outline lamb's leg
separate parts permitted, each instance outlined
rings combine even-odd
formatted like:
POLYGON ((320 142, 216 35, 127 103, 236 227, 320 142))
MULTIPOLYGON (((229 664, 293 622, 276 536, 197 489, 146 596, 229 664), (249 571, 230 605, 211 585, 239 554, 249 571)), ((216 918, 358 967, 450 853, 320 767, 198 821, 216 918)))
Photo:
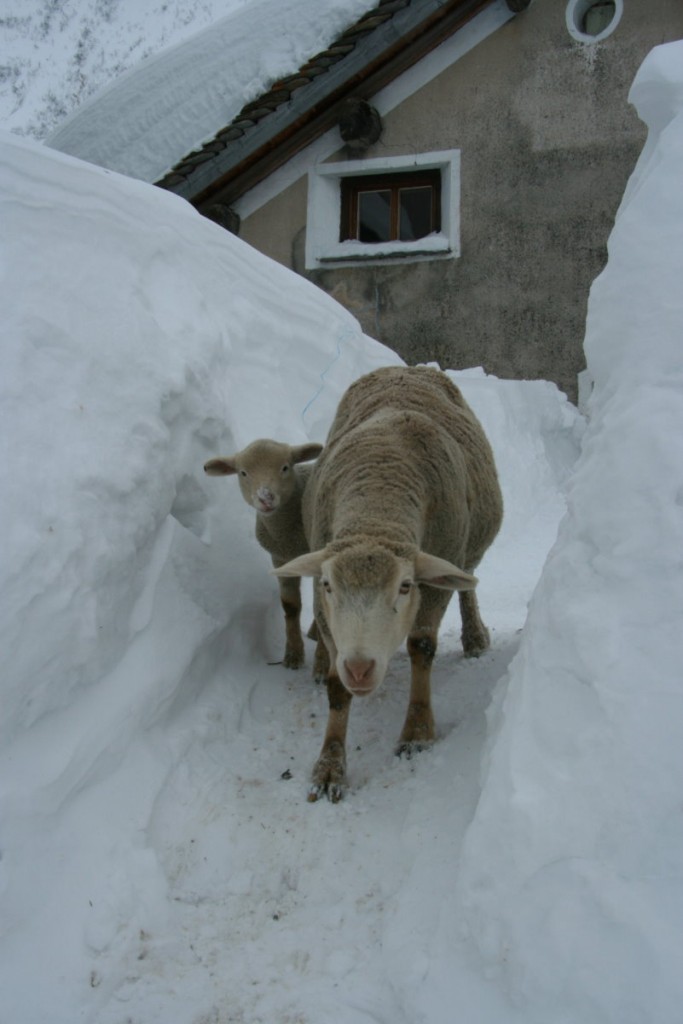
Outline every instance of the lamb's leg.
POLYGON ((280 598, 285 618, 286 644, 283 662, 286 668, 299 669, 304 663, 304 643, 300 628, 301 602, 300 579, 296 577, 279 579, 280 598))
POLYGON ((316 683, 322 683, 326 681, 329 673, 329 657, 327 649, 323 640, 319 637, 317 641, 314 659, 313 673, 313 677, 316 683))
POLYGON ((324 793, 334 804, 341 799, 346 785, 346 759, 345 746, 349 712, 352 696, 343 685, 336 674, 330 674, 327 681, 329 712, 326 733, 320 754, 312 773, 312 781, 308 797, 309 801, 316 802, 324 793))
POLYGON ((465 657, 477 657, 490 647, 489 633, 480 616, 476 591, 459 591, 459 597, 462 626, 461 638, 465 657))
POLYGON ((314 681, 317 683, 322 683, 326 682, 329 670, 329 658, 326 645, 319 630, 317 622, 314 617, 307 634, 308 638, 316 641, 316 647, 314 659, 313 674, 314 681))

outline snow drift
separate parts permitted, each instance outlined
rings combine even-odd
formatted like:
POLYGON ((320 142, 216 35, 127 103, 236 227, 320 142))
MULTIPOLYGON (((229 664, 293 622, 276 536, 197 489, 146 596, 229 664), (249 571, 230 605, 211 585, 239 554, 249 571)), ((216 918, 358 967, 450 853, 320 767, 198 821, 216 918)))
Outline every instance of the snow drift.
MULTIPOLYGON (((0 399, 4 444, 2 500, 3 544, 0 630, 2 698, 0 771, 4 828, 2 928, 14 938, 55 898, 50 871, 39 870, 23 844, 35 842, 35 814, 52 820, 39 833, 40 856, 67 873, 65 885, 83 885, 111 837, 105 823, 96 821, 92 837, 78 836, 83 864, 61 851, 62 824, 76 793, 115 773, 139 733, 154 725, 175 700, 190 699, 201 648, 233 622, 235 647, 259 630, 248 611, 268 602, 271 583, 253 551, 250 517, 235 494, 211 492, 201 469, 207 456, 240 447, 259 433, 297 440, 323 436, 330 410, 348 383, 368 367, 399 359, 362 335, 356 321, 323 293, 248 248, 171 196, 4 135, 0 168, 3 235, 3 372, 0 399), (210 547, 209 505, 220 501, 222 536, 210 547), (26 834, 17 823, 34 821, 26 834)), ((63 973, 60 955, 70 958, 84 924, 72 905, 61 941, 45 936, 44 998, 52 1005, 50 965, 56 958, 55 977, 63 973)), ((160 779, 147 764, 136 792, 123 799, 121 810, 127 820, 139 800, 147 809, 160 779)), ((27 990, 2 984, 4 1006, 18 1022, 26 1010, 27 990)), ((115 835, 116 811, 101 807, 115 835)), ((143 877, 150 873, 144 852, 139 852, 143 877)), ((13 956, 3 955, 4 967, 17 970, 13 956)))
POLYGON ((677 964, 683 943, 683 826, 679 793, 683 770, 683 694, 681 628, 683 616, 683 371, 681 364, 683 252, 683 42, 652 50, 639 72, 629 96, 650 129, 647 144, 629 184, 609 242, 609 261, 590 294, 585 348, 594 386, 582 454, 569 487, 569 508, 535 593, 519 654, 512 667, 507 691, 497 702, 483 794, 464 844, 454 916, 465 921, 486 969, 525 1011, 527 1021, 674 1024, 683 1007, 683 978, 677 964))
MULTIPOLYGON (((149 570, 160 571, 174 542, 175 522, 202 536, 208 487, 197 472, 205 455, 245 444, 255 421, 265 437, 280 432, 285 408, 292 442, 323 430, 328 406, 320 402, 323 390, 336 397, 368 362, 400 361, 380 345, 363 339, 355 320, 333 301, 198 217, 187 204, 64 158, 50 159, 42 149, 7 141, 3 166, 3 226, 13 250, 4 267, 5 288, 3 405, 7 434, 19 440, 6 459, 6 535, 13 571, 2 595, 15 631, 2 646, 2 673, 8 684, 0 736, 6 738, 73 700, 87 682, 106 673, 147 624, 154 593, 149 570)), ((239 581, 249 596, 249 578, 239 581)))

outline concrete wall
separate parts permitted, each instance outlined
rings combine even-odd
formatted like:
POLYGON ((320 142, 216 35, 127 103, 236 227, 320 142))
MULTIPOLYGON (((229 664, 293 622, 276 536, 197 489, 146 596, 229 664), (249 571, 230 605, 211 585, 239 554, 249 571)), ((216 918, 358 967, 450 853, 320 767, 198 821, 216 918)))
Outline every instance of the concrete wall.
MULTIPOLYGON (((606 243, 624 188, 644 141, 645 131, 626 98, 639 64, 654 45, 683 37, 683 3, 679 0, 625 0, 621 23, 607 40, 587 46, 572 39, 565 25, 566 0, 534 0, 530 7, 386 116, 381 140, 361 155, 368 158, 455 148, 461 149, 461 256, 456 259, 305 272, 304 251, 307 182, 304 177, 242 222, 241 236, 262 251, 313 280, 355 313, 367 333, 393 348, 409 363, 436 361, 445 369, 478 365, 501 377, 552 379, 575 400, 577 374, 584 366, 582 346, 589 287, 606 260, 606 243)), ((345 149, 331 159, 346 159, 345 149)))

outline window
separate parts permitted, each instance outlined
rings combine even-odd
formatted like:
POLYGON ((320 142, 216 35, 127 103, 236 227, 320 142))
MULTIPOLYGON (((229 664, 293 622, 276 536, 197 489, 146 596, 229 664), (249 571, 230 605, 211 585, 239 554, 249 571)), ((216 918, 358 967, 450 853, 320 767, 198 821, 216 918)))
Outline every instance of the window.
POLYGON ((362 265, 374 261, 418 260, 452 258, 459 255, 459 150, 424 154, 318 165, 310 171, 306 236, 306 269, 348 265, 362 265))
POLYGON ((441 174, 437 169, 426 171, 343 178, 341 182, 341 214, 340 241, 355 240, 365 243, 380 243, 392 241, 412 241, 420 239, 440 230, 440 208, 441 174))

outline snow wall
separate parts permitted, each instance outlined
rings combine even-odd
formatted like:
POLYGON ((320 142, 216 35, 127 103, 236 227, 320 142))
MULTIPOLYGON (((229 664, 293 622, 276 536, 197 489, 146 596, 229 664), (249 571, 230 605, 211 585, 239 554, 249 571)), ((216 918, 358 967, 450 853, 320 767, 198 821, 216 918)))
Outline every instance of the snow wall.
POLYGON ((236 450, 258 436, 286 436, 292 443, 324 437, 333 408, 350 381, 374 366, 400 361, 396 355, 363 335, 355 319, 323 293, 200 216, 187 203, 167 193, 4 134, 0 164, 3 374, 0 384, 0 431, 3 441, 0 517, 3 524, 0 599, 0 806, 2 825, 0 877, 4 1009, 16 1020, 74 1019, 69 992, 75 981, 86 929, 81 895, 91 883, 116 920, 129 920, 165 899, 158 868, 133 833, 145 824, 169 763, 150 754, 149 732, 173 706, 195 699, 212 642, 230 650, 256 643, 274 588, 253 538, 253 518, 234 488, 211 487, 201 468, 208 457, 236 450), (103 794, 101 787, 127 758, 134 773, 103 794), (42 986, 35 989, 24 972, 35 956, 43 962, 42 986), (127 896, 103 896, 104 878, 115 871, 127 896), (91 790, 95 809, 76 811, 73 800, 91 790), (211 509, 221 525, 212 534, 211 509))
POLYGON ((471 939, 479 969, 524 1009, 527 1022, 642 1024, 675 1024, 683 1006, 683 827, 680 792, 683 775, 683 689, 681 629, 683 617, 683 189, 683 42, 652 50, 633 83, 630 99, 649 128, 648 141, 628 186, 610 238, 608 264, 591 289, 585 347, 594 386, 582 454, 569 487, 568 510, 534 596, 519 654, 511 667, 508 686, 491 712, 492 728, 482 796, 465 841, 453 918, 471 939))
MULTIPOLYGON (((8 139, 3 172, 5 177, 3 228, 13 245, 12 259, 5 262, 3 411, 7 428, 4 488, 7 553, 13 569, 3 588, 4 622, 13 626, 3 645, 4 708, 0 730, 3 741, 74 700, 82 689, 111 669, 136 634, 145 629, 153 603, 149 567, 161 569, 173 544, 174 523, 188 526, 200 545, 209 493, 200 471, 204 458, 221 450, 234 451, 251 439, 255 420, 266 437, 281 433, 284 410, 292 443, 325 433, 329 405, 366 366, 401 360, 361 334, 355 319, 317 290, 198 218, 187 204, 169 195, 8 139), (20 202, 11 193, 20 178, 27 184, 20 202)), ((248 594, 248 572, 237 576, 248 594)))

